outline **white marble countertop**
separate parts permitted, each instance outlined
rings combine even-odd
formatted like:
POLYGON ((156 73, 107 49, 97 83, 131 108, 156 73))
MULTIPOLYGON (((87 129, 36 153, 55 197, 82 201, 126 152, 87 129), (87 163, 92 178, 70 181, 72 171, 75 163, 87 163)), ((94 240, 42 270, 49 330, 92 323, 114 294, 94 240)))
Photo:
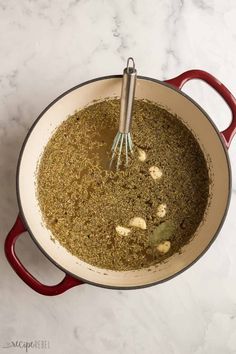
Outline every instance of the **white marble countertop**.
MULTIPOLYGON (((29 349, 29 352, 64 354, 120 353, 125 354, 227 354, 236 353, 236 197, 236 138, 230 149, 233 174, 233 193, 229 212, 219 237, 206 254, 191 268, 179 276, 163 284, 142 290, 124 291, 107 290, 88 285, 79 286, 60 296, 50 298, 39 295, 26 286, 13 271, 6 260, 3 251, 4 238, 15 220, 18 211, 15 189, 15 170, 20 147, 27 131, 43 108, 62 92, 79 83, 98 76, 121 73, 127 57, 131 55, 135 57, 139 74, 160 79, 171 78, 188 69, 197 68, 208 71, 217 77, 236 95, 236 5, 235 0, 99 0, 73 0, 69 1, 43 0, 0 0, 0 233, 1 237, 0 260, 0 353, 23 353, 26 349, 14 348, 4 349, 8 342, 19 340, 23 341, 48 340, 50 349, 29 349)), ((40 279, 48 284, 60 280, 63 274, 46 259, 27 235, 19 240, 17 248, 21 261, 40 279)), ((205 108, 220 129, 227 127, 230 119, 229 109, 213 90, 199 81, 192 81, 183 89, 205 108)))

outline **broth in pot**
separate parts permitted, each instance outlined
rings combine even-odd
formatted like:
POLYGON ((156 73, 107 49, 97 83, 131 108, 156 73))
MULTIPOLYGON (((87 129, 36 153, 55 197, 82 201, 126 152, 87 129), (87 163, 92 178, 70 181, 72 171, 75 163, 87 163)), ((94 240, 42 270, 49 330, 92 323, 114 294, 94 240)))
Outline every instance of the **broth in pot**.
POLYGON ((209 195, 209 180, 207 164, 200 146, 191 131, 182 123, 180 119, 155 103, 144 100, 135 100, 133 112, 132 134, 134 149, 128 168, 123 165, 117 172, 114 165, 111 171, 109 167, 111 145, 118 126, 120 103, 118 99, 110 99, 96 102, 68 117, 56 130, 46 146, 40 160, 37 177, 37 192, 39 204, 46 225, 55 239, 72 254, 91 265, 102 268, 121 271, 144 268, 160 263, 175 253, 180 252, 182 247, 189 242, 204 217, 209 195))

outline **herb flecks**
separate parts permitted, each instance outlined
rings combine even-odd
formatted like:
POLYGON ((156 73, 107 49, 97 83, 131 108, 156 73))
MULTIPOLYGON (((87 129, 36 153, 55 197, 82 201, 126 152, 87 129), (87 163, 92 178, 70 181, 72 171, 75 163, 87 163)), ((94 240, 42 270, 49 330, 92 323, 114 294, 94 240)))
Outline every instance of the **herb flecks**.
POLYGON ((134 146, 134 155, 128 168, 122 168, 119 172, 109 170, 110 150, 118 126, 120 104, 119 100, 106 100, 94 104, 72 115, 60 125, 46 146, 39 165, 37 185, 39 203, 46 225, 56 240, 74 255, 90 264, 103 268, 118 270, 140 269, 162 261, 181 249, 191 238, 203 217, 208 198, 209 182, 207 166, 202 152, 194 136, 178 118, 157 105, 137 99, 134 104, 132 131, 134 146))

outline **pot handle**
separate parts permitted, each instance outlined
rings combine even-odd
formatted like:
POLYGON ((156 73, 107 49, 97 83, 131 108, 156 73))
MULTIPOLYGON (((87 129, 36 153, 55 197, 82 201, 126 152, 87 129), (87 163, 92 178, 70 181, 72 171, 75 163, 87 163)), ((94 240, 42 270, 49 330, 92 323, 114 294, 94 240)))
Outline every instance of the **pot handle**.
POLYGON ((236 132, 236 99, 226 87, 217 79, 213 76, 207 72, 200 70, 189 70, 174 78, 164 81, 167 83, 179 89, 181 89, 186 82, 193 79, 198 79, 202 80, 208 84, 218 92, 228 105, 230 107, 232 114, 232 120, 228 128, 224 130, 221 134, 223 137, 227 148, 229 148, 231 142, 236 132))
POLYGON ((19 260, 15 252, 15 244, 17 239, 23 232, 27 231, 19 215, 18 216, 14 225, 8 234, 5 243, 5 253, 8 260, 10 264, 14 270, 23 281, 34 290, 40 294, 49 296, 58 295, 77 285, 84 283, 82 281, 78 280, 67 274, 66 274, 62 281, 58 284, 52 286, 48 285, 45 285, 41 283, 29 273, 19 260))

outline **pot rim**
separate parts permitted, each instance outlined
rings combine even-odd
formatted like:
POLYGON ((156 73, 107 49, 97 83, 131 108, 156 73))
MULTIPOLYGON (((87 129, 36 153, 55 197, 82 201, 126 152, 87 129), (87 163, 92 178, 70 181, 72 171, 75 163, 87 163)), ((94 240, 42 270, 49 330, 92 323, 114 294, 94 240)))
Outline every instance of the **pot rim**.
POLYGON ((110 75, 106 76, 103 76, 83 82, 71 88, 64 92, 47 105, 47 107, 41 112, 33 123, 28 131, 21 147, 18 159, 16 171, 16 193, 20 216, 32 240, 44 255, 50 261, 58 268, 66 274, 85 283, 103 288, 115 290, 135 290, 145 288, 163 283, 176 277, 188 269, 193 265, 206 253, 218 236, 225 221, 228 211, 231 199, 232 181, 232 174, 229 156, 228 152, 223 139, 217 127, 206 111, 193 99, 179 89, 164 81, 144 76, 137 75, 137 79, 148 80, 168 87, 185 97, 199 109, 209 121, 218 137, 223 147, 228 167, 229 183, 229 187, 226 207, 222 218, 218 228, 208 245, 193 261, 182 269, 168 277, 148 284, 127 287, 106 285, 91 281, 76 275, 72 273, 59 264, 50 256, 47 253, 38 242, 28 224, 27 219, 24 214, 19 191, 19 175, 22 157, 28 140, 33 130, 43 115, 58 101, 63 97, 73 91, 88 84, 98 81, 117 78, 122 78, 122 75, 110 75))

